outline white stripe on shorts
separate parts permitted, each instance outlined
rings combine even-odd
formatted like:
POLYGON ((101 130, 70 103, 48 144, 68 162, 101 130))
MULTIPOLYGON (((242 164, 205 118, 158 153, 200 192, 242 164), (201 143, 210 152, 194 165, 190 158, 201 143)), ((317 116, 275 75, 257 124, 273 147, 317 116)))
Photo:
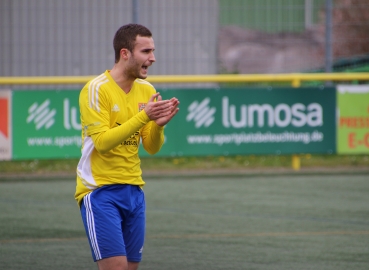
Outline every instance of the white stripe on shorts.
POLYGON ((96 259, 97 260, 98 260, 102 259, 97 240, 95 228, 94 217, 91 204, 90 197, 91 193, 88 193, 83 199, 86 210, 86 219, 88 230, 89 237, 96 259))

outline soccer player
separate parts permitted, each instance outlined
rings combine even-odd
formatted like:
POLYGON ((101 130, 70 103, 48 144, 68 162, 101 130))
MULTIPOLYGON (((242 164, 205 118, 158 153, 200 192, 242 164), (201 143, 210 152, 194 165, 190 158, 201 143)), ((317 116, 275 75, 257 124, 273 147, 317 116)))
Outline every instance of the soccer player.
POLYGON ((115 63, 113 67, 87 83, 80 92, 79 103, 81 116, 82 134, 82 154, 77 167, 77 180, 75 198, 79 204, 82 218, 91 249, 93 258, 100 270, 125 269, 137 269, 142 257, 145 229, 145 200, 142 188, 145 183, 142 178, 138 152, 140 141, 147 152, 153 155, 159 151, 164 141, 164 127, 175 115, 178 111, 179 100, 175 98, 164 100, 151 84, 144 80, 147 76, 148 69, 155 61, 154 51, 155 47, 151 31, 140 24, 128 24, 119 28, 114 37, 113 44, 115 55, 115 63))

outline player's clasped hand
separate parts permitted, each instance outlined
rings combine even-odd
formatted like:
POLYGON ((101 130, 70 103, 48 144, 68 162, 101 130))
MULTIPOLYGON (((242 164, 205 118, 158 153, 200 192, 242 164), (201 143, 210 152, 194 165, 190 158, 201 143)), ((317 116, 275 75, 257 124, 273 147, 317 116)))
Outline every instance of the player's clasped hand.
POLYGON ((174 116, 179 110, 178 106, 179 102, 177 98, 172 98, 169 100, 162 100, 162 98, 159 93, 154 93, 156 94, 152 95, 145 107, 145 111, 148 116, 150 119, 155 121, 157 125, 162 126, 166 125, 174 116), (155 98, 157 98, 157 100, 155 103, 155 98))

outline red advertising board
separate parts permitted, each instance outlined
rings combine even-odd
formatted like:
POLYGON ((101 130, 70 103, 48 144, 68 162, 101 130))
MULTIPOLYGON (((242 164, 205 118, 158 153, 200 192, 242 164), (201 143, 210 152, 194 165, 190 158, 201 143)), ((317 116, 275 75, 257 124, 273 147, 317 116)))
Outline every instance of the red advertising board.
POLYGON ((11 128, 11 91, 9 90, 0 90, 0 160, 10 160, 12 157, 12 151, 11 147, 12 143, 11 128))

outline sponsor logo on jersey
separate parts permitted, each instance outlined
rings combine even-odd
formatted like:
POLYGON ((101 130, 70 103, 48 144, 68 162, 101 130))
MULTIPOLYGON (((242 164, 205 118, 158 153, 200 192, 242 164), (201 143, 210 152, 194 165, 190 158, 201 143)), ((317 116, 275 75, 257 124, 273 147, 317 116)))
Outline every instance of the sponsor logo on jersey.
MULTIPOLYGON (((138 142, 136 138, 138 135, 139 137, 140 131, 136 131, 135 133, 130 136, 127 140, 121 143, 121 145, 130 146, 138 146, 138 142)), ((119 127, 121 124, 117 122, 116 123, 119 127)))
POLYGON ((147 103, 138 103, 138 110, 139 112, 143 110, 145 107, 147 103))

